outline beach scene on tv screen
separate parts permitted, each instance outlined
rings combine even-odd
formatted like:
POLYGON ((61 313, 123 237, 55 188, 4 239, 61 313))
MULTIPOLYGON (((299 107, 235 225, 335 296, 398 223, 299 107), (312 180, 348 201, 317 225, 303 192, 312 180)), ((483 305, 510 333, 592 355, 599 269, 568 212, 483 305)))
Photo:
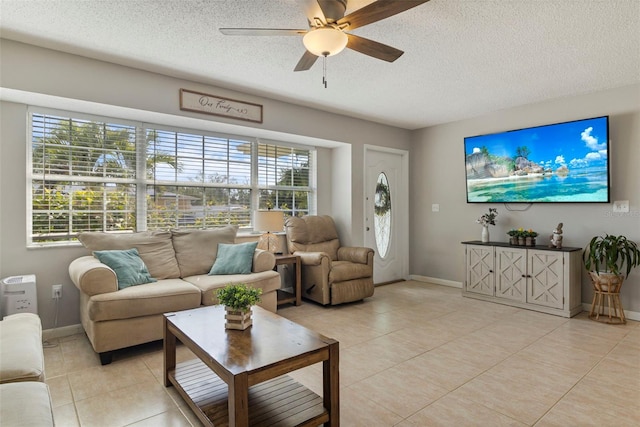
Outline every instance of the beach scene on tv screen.
POLYGON ((468 202, 497 202, 501 203, 534 202, 607 202, 609 197, 608 148, 608 126, 606 117, 589 119, 465 138, 467 198, 468 202))

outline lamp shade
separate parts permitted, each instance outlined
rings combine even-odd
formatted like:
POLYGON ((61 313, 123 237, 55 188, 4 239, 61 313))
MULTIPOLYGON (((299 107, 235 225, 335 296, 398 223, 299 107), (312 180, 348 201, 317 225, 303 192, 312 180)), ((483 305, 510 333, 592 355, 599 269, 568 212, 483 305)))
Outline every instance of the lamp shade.
POLYGON ((256 211, 254 218, 254 231, 273 232, 279 232, 283 230, 284 224, 284 215, 282 211, 267 210, 265 211, 256 211))
POLYGON ((345 33, 337 29, 330 27, 320 27, 307 32, 303 38, 303 44, 308 51, 317 56, 332 56, 342 51, 346 46, 348 42, 348 38, 345 33))

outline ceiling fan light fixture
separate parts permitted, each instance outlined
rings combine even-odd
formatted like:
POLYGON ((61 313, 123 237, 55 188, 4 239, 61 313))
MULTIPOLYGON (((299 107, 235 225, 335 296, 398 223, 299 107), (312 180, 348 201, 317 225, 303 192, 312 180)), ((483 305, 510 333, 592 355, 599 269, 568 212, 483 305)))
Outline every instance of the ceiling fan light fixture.
POLYGON ((331 56, 341 52, 346 46, 348 42, 348 38, 346 34, 338 29, 330 27, 323 27, 314 29, 306 33, 303 38, 303 44, 308 51, 317 56, 331 56))

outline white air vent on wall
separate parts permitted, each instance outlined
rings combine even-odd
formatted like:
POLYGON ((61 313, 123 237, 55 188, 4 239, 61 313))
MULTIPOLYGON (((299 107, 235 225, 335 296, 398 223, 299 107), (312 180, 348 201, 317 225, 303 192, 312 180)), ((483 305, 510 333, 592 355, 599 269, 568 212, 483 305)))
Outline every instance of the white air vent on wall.
POLYGON ((20 313, 33 313, 37 314, 37 303, 36 280, 35 275, 31 274, 29 275, 13 276, 2 279, 0 283, 1 309, 1 313, 3 317, 13 314, 20 313))

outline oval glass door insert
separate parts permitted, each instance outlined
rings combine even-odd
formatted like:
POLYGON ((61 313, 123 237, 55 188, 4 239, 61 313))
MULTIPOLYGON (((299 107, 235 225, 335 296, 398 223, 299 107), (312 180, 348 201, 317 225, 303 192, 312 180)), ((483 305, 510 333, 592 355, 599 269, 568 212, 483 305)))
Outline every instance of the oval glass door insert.
POLYGON ((377 179, 374 200, 374 220, 375 240, 378 252, 383 260, 387 254, 389 247, 391 232, 391 217, 392 213, 391 204, 391 197, 388 180, 385 173, 381 172, 377 179))

